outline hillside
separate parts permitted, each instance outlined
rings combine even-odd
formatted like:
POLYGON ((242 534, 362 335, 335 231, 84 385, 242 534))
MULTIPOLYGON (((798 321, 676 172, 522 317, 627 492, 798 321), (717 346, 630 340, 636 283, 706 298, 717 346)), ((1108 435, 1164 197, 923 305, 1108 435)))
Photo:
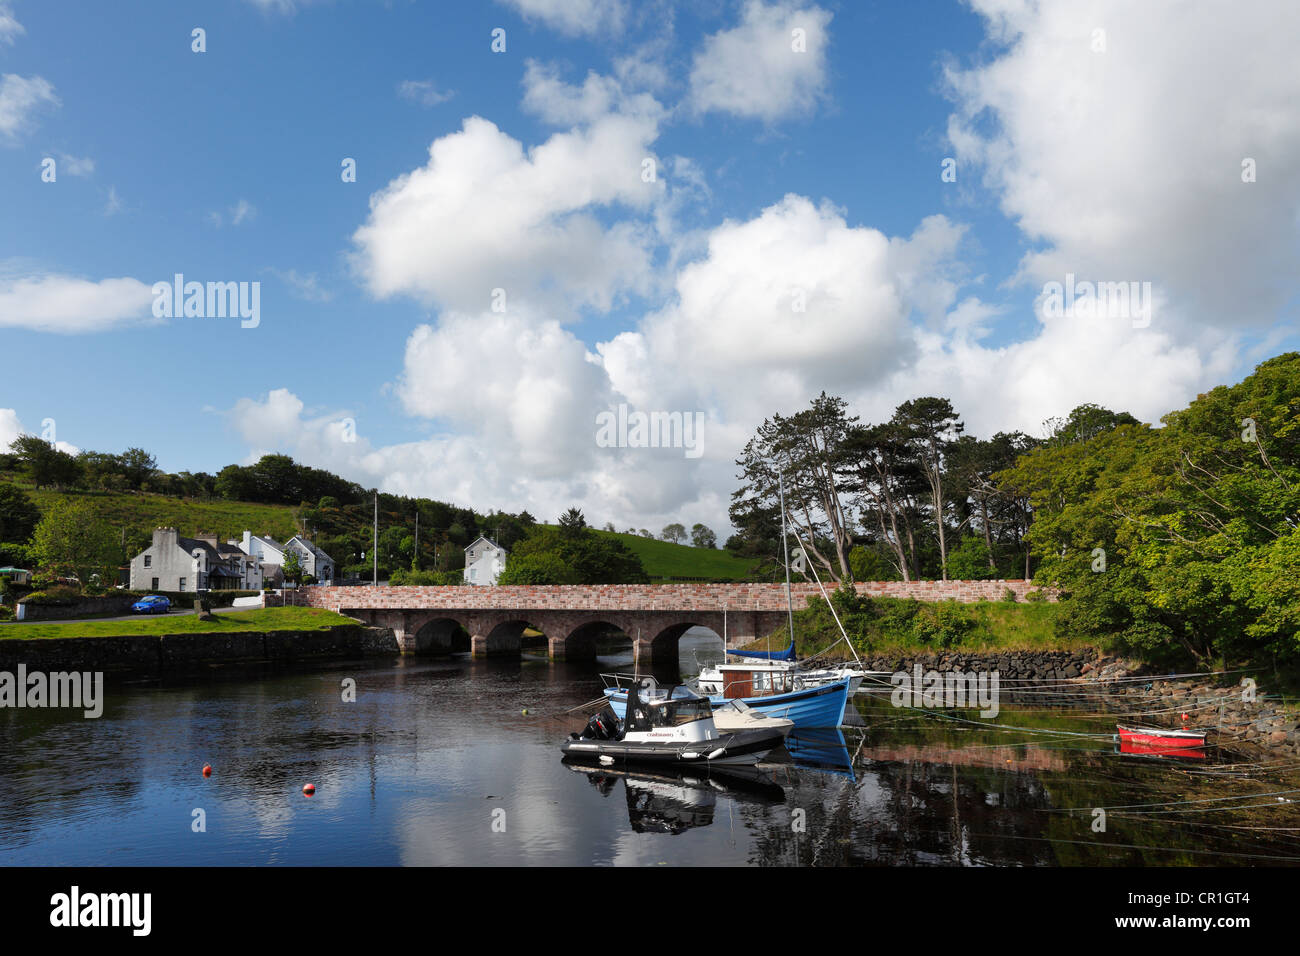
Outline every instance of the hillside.
POLYGON ((639 557, 652 582, 701 580, 744 580, 750 577, 757 562, 737 557, 722 549, 702 549, 629 534, 597 531, 598 534, 616 538, 639 557))
MULTIPOLYGON (((60 492, 47 489, 35 490, 28 483, 0 477, 0 484, 13 483, 27 493, 43 513, 57 500, 71 496, 92 502, 101 519, 117 531, 124 530, 129 552, 135 553, 146 545, 155 527, 174 526, 182 535, 215 534, 222 540, 238 539, 244 530, 267 534, 284 542, 298 532, 297 508, 287 505, 265 504, 219 499, 188 499, 157 494, 90 491, 60 492)), ((639 557, 652 582, 703 580, 743 580, 750 576, 755 563, 719 549, 701 549, 628 534, 595 531, 618 539, 639 557)), ((369 547, 370 529, 370 507, 339 509, 323 531, 356 536, 359 548, 369 547)), ((401 517, 380 510, 380 531, 401 523, 401 517)), ((345 561, 346 547, 337 547, 336 541, 324 540, 322 546, 340 551, 335 560, 345 561)), ((321 527, 328 516, 317 512, 315 527, 321 527)))

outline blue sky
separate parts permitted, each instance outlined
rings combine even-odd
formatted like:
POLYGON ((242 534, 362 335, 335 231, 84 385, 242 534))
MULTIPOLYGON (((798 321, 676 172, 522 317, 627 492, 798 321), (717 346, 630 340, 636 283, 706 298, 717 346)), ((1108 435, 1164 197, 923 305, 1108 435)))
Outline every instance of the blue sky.
POLYGON ((166 470, 210 470, 274 449, 388 490, 545 515, 576 501, 599 523, 656 527, 666 519, 724 525, 738 448, 766 414, 794 411, 823 389, 845 395, 868 420, 923 392, 951 396, 975 433, 1034 426, 1084 400, 1127 408, 1149 420, 1295 344, 1298 156, 1297 82, 1280 36, 1295 35, 1295 5, 1260 3, 1272 17, 1209 1, 1184 17, 1169 2, 1037 4, 1028 0, 905 3, 530 1, 464 4, 333 0, 103 3, 6 0, 0 10, 0 440, 53 418, 59 440, 82 450, 147 446, 166 470), (1069 273, 1099 281, 1150 282, 1156 307, 1148 327, 1115 316, 1047 322, 1040 307, 1044 285, 1069 273), (191 280, 261 283, 260 324, 243 330, 232 318, 153 318, 149 287, 179 271, 191 280), (594 415, 615 405, 707 415, 707 453, 596 445, 594 415), (357 182, 340 181, 343 158, 356 159, 357 182), (956 158, 957 182, 940 179, 943 158, 956 158), (1241 182, 1244 157, 1261 169, 1256 182, 1241 182), (193 28, 206 30, 206 52, 191 51, 193 28), (492 289, 506 289, 506 312, 492 311, 492 289), (789 308, 796 289, 810 296, 806 312, 789 308), (655 161, 655 182, 640 178, 642 157, 655 161), (490 49, 495 28, 505 30, 506 52, 490 49), (56 182, 42 181, 44 159, 55 160, 56 182))

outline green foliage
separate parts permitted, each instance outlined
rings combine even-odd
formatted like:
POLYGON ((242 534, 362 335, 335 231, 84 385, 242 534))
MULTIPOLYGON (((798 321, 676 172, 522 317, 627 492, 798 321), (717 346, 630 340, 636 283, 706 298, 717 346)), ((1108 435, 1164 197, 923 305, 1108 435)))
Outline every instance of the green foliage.
POLYGON ((69 499, 58 503, 47 511, 35 530, 33 541, 33 550, 41 567, 59 574, 73 575, 86 582, 93 572, 110 578, 122 557, 118 537, 99 520, 93 507, 83 500, 69 499))
POLYGON ((499 585, 557 585, 582 583, 580 574, 557 553, 543 553, 521 554, 517 552, 509 557, 507 564, 497 580, 499 585))
POLYGON ((1036 519, 1028 537, 1041 561, 1036 582, 1060 585, 1071 596, 1059 626, 1085 636, 1112 638, 1113 647, 1158 661, 1207 663, 1215 660, 1300 662, 1300 617, 1296 613, 1300 557, 1296 536, 1300 524, 1300 353, 1288 353, 1267 361, 1240 384, 1213 389, 1182 410, 1165 415, 1162 429, 1088 419, 1057 433, 1065 439, 1026 455, 998 478, 1004 486, 1031 499, 1036 519))
POLYGON ((990 567, 990 552, 984 541, 980 538, 969 536, 963 538, 957 548, 949 552, 947 568, 949 578, 956 580, 976 580, 991 579, 999 576, 996 567, 990 567))
POLYGON ((499 579, 499 583, 578 583, 587 584, 610 583, 647 583, 649 579, 639 558, 619 540, 619 536, 596 531, 587 527, 562 529, 548 526, 535 526, 509 557, 503 576, 520 566, 521 559, 548 554, 557 560, 550 563, 528 562, 507 578, 499 579), (545 576, 553 579, 542 581, 519 580, 517 576, 525 574, 545 576), (552 580, 562 576, 565 580, 552 580))
POLYGON ((12 485, 0 484, 0 542, 25 542, 30 539, 40 518, 40 512, 31 498, 20 489, 12 485))
POLYGON ((872 581, 892 581, 901 580, 901 576, 897 568, 878 545, 863 546, 858 544, 849 553, 849 563, 853 580, 861 582, 872 581))
POLYGON ((717 540, 716 533, 711 529, 701 523, 697 523, 692 526, 691 533, 691 543, 693 547, 712 549, 717 547, 717 540))

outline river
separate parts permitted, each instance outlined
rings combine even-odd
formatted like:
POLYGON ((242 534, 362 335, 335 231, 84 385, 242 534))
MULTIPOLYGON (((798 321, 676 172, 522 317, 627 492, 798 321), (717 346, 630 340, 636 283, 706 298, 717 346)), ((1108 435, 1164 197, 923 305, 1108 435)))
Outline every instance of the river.
MULTIPOLYGON (((1202 762, 1131 757, 1100 737, 1070 736, 1113 731, 1113 720, 1033 700, 1005 705, 996 722, 1018 730, 987 728, 972 718, 901 711, 880 697, 858 697, 853 727, 794 738, 761 779, 578 771, 561 763, 558 745, 575 723, 550 717, 599 696, 601 671, 628 667, 630 657, 605 657, 593 663, 553 663, 534 656, 508 661, 457 657, 343 664, 303 671, 217 672, 207 679, 111 685, 99 720, 58 710, 0 710, 0 865, 371 865, 844 864, 975 865, 1268 864, 1300 861, 1295 831, 1298 807, 1275 794, 1300 785, 1294 766, 1253 764, 1212 750, 1202 762), (1096 808, 1109 808, 1104 830, 1096 830, 1096 808), (345 701, 347 682, 355 681, 355 701, 345 701)), ((683 671, 721 655, 716 637, 687 634, 681 642, 683 671)))

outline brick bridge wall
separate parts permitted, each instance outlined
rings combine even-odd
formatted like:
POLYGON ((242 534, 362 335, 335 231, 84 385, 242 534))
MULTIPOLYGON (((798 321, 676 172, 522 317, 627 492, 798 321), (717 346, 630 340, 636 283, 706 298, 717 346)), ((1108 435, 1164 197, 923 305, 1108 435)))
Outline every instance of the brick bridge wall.
MULTIPOLYGON (((518 654, 523 627, 529 624, 546 634, 552 658, 592 657, 595 637, 602 627, 616 627, 633 638, 636 656, 673 657, 680 634, 695 624, 727 636, 729 646, 739 646, 771 634, 786 621, 786 601, 784 584, 717 584, 514 586, 316 586, 300 588, 298 598, 303 604, 335 610, 377 626, 391 626, 404 653, 450 651, 454 624, 469 632, 473 655, 518 654)), ((1022 600, 1033 585, 1021 580, 975 581, 864 582, 857 584, 859 594, 935 601, 951 599, 963 602, 1000 599, 1008 588, 1022 600)), ((800 583, 791 586, 795 609, 805 606, 808 598, 820 593, 816 584, 800 583)))

